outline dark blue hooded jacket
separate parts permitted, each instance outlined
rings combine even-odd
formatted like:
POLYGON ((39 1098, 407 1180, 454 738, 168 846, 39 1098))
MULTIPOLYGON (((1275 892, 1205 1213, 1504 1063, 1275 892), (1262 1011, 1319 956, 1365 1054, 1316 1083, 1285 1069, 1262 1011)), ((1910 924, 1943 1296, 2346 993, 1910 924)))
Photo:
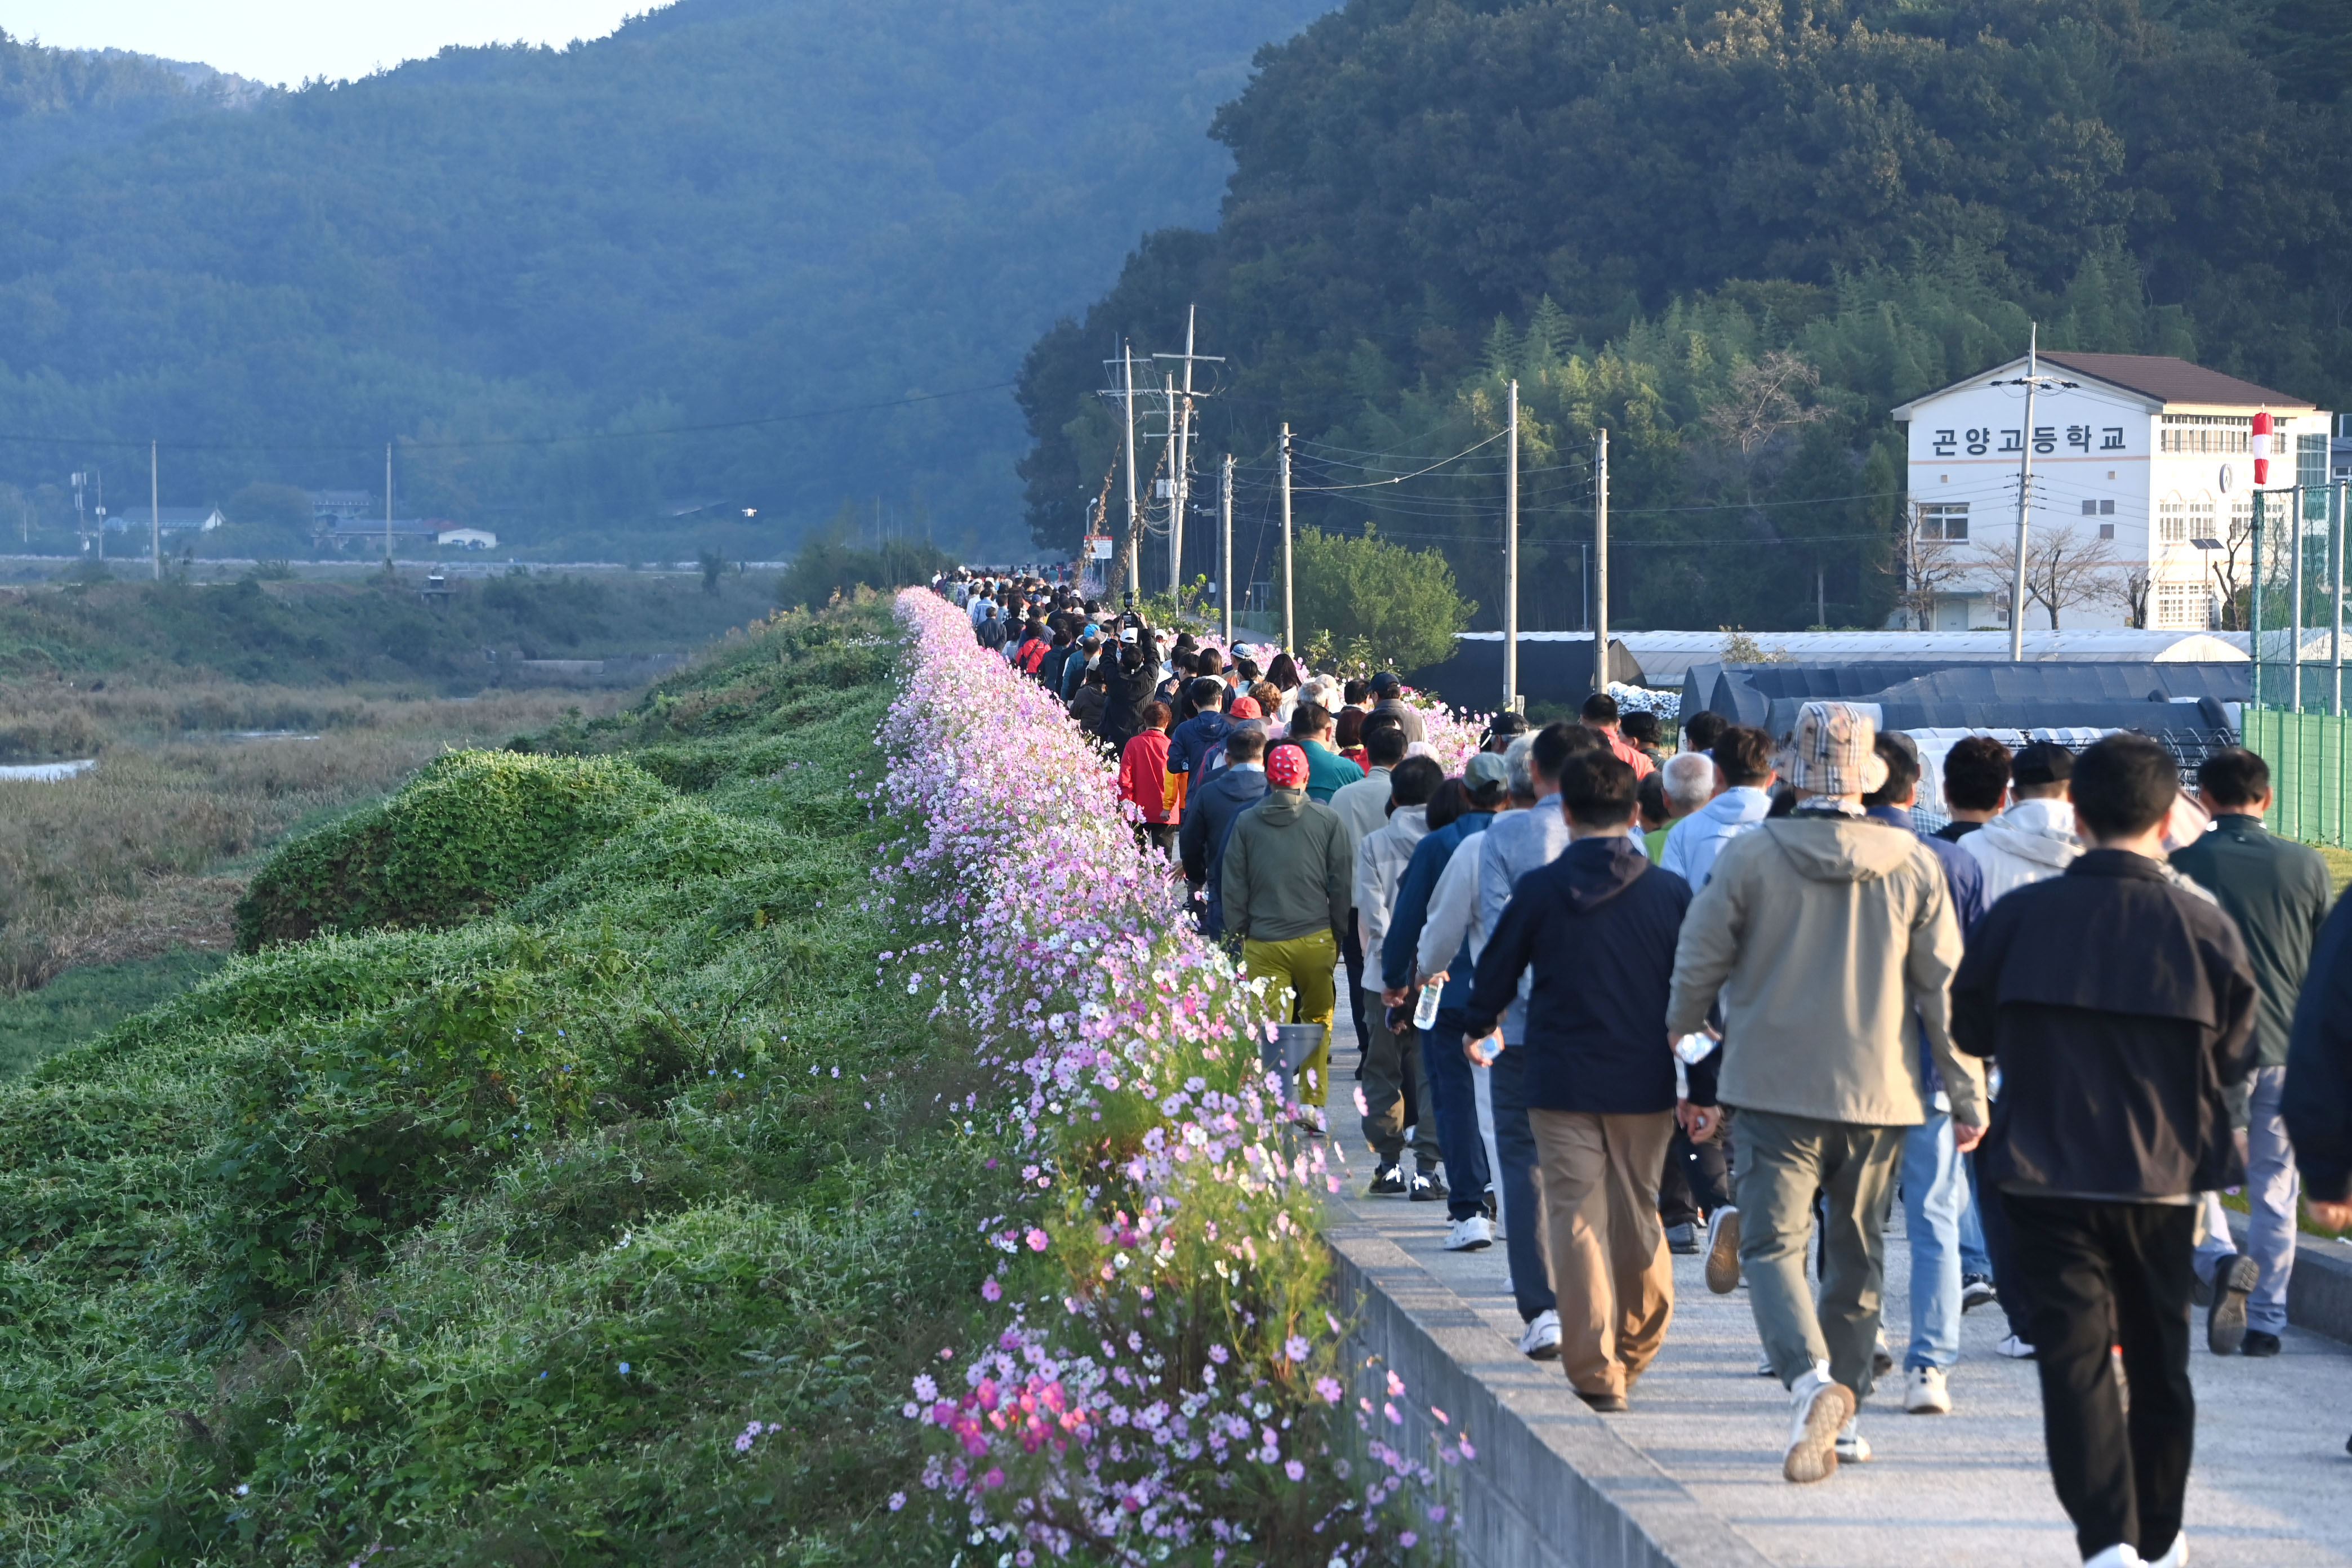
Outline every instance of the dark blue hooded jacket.
MULTIPOLYGON (((1521 973, 1532 964, 1534 973, 1527 1016, 1525 1079, 1529 1105, 1541 1110, 1633 1115, 1674 1110, 1676 1100, 1675 1058, 1667 1039, 1666 1011, 1680 927, 1693 894, 1682 878, 1652 866, 1641 848, 1621 836, 1578 838, 1551 863, 1523 875, 1478 963, 1464 1034, 1476 1037, 1491 1032, 1516 994, 1521 973)), ((1710 1103, 1719 1051, 1689 1068, 1695 1101, 1710 1103)))

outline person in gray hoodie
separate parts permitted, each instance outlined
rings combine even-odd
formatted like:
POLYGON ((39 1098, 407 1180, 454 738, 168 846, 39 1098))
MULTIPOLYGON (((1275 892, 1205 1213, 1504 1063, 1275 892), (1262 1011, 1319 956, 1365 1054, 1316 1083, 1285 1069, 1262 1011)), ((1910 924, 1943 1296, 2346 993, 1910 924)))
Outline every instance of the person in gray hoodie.
POLYGON ((2011 763, 2011 803, 2007 809, 1959 841, 1959 848, 1974 857, 1983 868, 1988 907, 2012 889, 2057 876, 2083 853, 2084 846, 2075 834, 2074 810, 2068 796, 2074 759, 2072 752, 2055 742, 2036 742, 2018 751, 2011 763))
POLYGON ((1681 877, 1694 891, 1703 887, 1723 847, 1766 819, 1771 805, 1770 788, 1775 779, 1771 739, 1759 730, 1734 725, 1718 733, 1711 752, 1727 786, 1706 805, 1676 823, 1667 833, 1659 865, 1681 877))
MULTIPOLYGON (((1363 1058, 1363 1132, 1376 1162, 1369 1195, 1407 1195, 1419 1202, 1443 1198, 1445 1191, 1435 1178, 1442 1159, 1420 1037, 1408 1017, 1392 1022, 1383 1000, 1381 973, 1368 968, 1351 1004, 1369 1017, 1370 1043, 1363 1058), (1418 1108, 1413 1142, 1416 1170, 1408 1176, 1400 1167, 1405 1148, 1405 1088, 1409 1081, 1418 1108)), ((1361 839, 1356 854, 1351 896, 1363 952, 1381 952, 1399 884, 1415 847, 1427 833, 1427 805, 1444 778, 1440 764, 1425 757, 1407 757, 1396 764, 1389 779, 1391 794, 1385 824, 1361 839)))

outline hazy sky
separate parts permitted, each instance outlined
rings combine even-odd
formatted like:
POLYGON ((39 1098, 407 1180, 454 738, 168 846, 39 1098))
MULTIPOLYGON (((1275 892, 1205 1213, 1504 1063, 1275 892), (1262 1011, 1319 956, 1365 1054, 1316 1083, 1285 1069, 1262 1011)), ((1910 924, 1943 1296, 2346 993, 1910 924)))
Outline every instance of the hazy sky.
POLYGON ((58 47, 117 47, 180 60, 197 61, 262 81, 292 85, 311 77, 357 78, 378 67, 431 55, 445 45, 524 41, 556 44, 608 34, 628 15, 656 7, 653 0, 0 0, 0 32, 58 47))

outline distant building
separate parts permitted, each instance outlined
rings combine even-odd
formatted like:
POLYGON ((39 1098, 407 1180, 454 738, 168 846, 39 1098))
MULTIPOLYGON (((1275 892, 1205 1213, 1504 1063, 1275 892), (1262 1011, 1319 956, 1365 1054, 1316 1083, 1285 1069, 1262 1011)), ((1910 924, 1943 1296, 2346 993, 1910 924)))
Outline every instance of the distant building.
MULTIPOLYGON (((2250 441, 2252 415, 2266 409, 2275 422, 2267 492, 2330 481, 2332 416, 2311 403, 2168 356, 2043 353, 2041 372, 2076 384, 2036 395, 2032 432, 2034 493, 2030 522, 2039 537, 2059 529, 2084 542, 2108 541, 2118 574, 2145 574, 2149 627, 2201 630, 2219 622, 2213 566, 2224 561, 2193 541, 2241 542, 2251 528, 2254 483, 2250 441)), ((2014 538, 2025 390, 2007 384, 2026 374, 2021 356, 1898 406, 1892 416, 1907 426, 1909 498, 1921 550, 1961 566, 2014 538)), ((1961 572, 1934 595, 1929 629, 1956 631, 2007 626, 2006 588, 1990 568, 1961 572)), ((2061 625, 2086 628, 2126 626, 2127 605, 2113 602, 2067 605, 2061 625)), ((2264 503, 2272 531, 2286 527, 2292 499, 2280 493, 2264 503)), ((2307 517, 2324 516, 2323 497, 2306 496, 2307 517)), ((2029 626, 2048 624, 2037 604, 2029 607, 2029 626)), ((2244 581, 2247 555, 2240 546, 2235 571, 2244 581)))
POLYGON ((498 542, 497 534, 487 531, 445 524, 436 533, 436 542, 443 547, 484 550, 496 548, 498 542))
MULTIPOLYGON (((208 531, 223 525, 226 520, 219 509, 211 507, 166 507, 160 508, 162 532, 208 531)), ((104 523, 110 531, 150 535, 153 528, 149 508, 143 504, 110 511, 104 523)))
POLYGON ((315 521, 360 518, 375 510, 381 515, 371 494, 363 490, 321 489, 307 491, 315 521))
MULTIPOLYGON (((499 537, 493 532, 462 526, 446 519, 395 518, 388 527, 395 543, 419 544, 428 542, 437 547, 473 550, 495 549, 499 537)), ((340 548, 382 546, 388 530, 384 520, 362 518, 337 521, 318 530, 319 541, 340 548)))

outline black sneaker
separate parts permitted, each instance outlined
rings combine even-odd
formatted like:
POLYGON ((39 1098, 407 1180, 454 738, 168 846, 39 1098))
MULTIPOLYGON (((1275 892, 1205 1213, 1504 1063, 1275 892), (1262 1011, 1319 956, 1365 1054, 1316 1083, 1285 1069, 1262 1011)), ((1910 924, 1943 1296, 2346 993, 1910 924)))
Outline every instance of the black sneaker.
POLYGON ((2281 1353, 2282 1346, 2279 1336, 2265 1331, 2247 1329, 2242 1342, 2241 1354, 2250 1357, 2273 1357, 2281 1353))
POLYGON ((1964 1313, 1994 1302, 1998 1300, 1998 1293, 1994 1284, 1990 1279, 1982 1276, 1970 1276, 1963 1278, 1961 1308, 1964 1313))
POLYGON ((1411 1180, 1409 1196, 1412 1202, 1442 1201, 1448 1197, 1448 1189, 1441 1178, 1428 1172, 1416 1171, 1411 1180))
POLYGON ((1392 1163, 1378 1166, 1367 1190, 1368 1195, 1401 1195, 1406 1191, 1405 1181, 1397 1165, 1392 1163))
POLYGON ((2209 1350, 2217 1355, 2237 1354, 2247 1334, 2246 1303, 2248 1295, 2259 1281, 2259 1268, 2254 1259, 2241 1253, 2217 1259, 2211 1274, 2212 1300, 2208 1314, 2207 1333, 2209 1350))
POLYGON ((1483 1190, 1480 1199, 1481 1210, 1491 1225, 1498 1217, 1498 1202, 1495 1189, 1490 1185, 1483 1190))

